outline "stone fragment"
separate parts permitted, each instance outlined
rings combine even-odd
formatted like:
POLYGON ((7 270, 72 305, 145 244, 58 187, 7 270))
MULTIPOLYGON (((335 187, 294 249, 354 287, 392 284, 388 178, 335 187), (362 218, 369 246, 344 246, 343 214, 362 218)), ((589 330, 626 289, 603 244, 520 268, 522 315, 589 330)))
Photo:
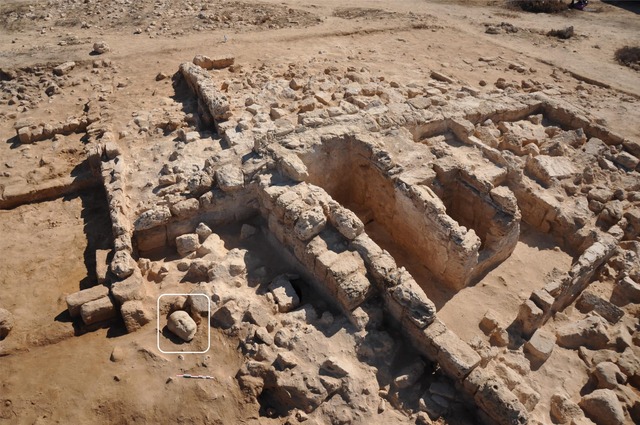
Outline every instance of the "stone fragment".
POLYGON ((551 354, 555 346, 555 342, 556 338, 555 335, 549 333, 539 328, 533 335, 529 341, 525 344, 524 348, 525 352, 529 353, 533 359, 540 363, 545 362, 551 354))
POLYGON ((111 251, 111 250, 96 249, 95 255, 96 259, 96 279, 99 284, 103 284, 107 281, 109 268, 108 257, 111 251))
POLYGON ((170 210, 173 216, 183 219, 190 217, 196 214, 200 206, 199 200, 194 198, 184 199, 170 206, 170 210))
POLYGON ((112 260, 111 265, 111 272, 120 279, 124 279, 132 275, 136 269, 136 265, 128 251, 122 250, 116 252, 112 260))
POLYGON ((555 423, 569 423, 572 419, 582 417, 583 413, 578 404, 573 402, 564 394, 557 393, 552 396, 550 402, 550 416, 555 423))
POLYGON ((228 329, 240 322, 243 313, 242 313, 240 308, 235 301, 229 301, 215 311, 212 316, 212 325, 219 328, 224 329, 228 329))
POLYGON ((491 417, 497 424, 504 425, 509 425, 524 424, 528 423, 528 415, 526 409, 514 394, 498 381, 493 379, 488 379, 478 390, 474 398, 479 407, 491 417))
POLYGON ((103 54, 108 52, 112 50, 111 49, 107 43, 103 41, 99 41, 93 44, 93 52, 94 52, 99 55, 99 54, 103 54))
POLYGON ((488 310, 483 317, 479 325, 480 329, 486 334, 490 334, 495 328, 499 326, 499 321, 496 314, 493 310, 488 310))
POLYGON ((627 299, 631 302, 636 303, 640 303, 640 285, 628 276, 625 276, 618 284, 621 291, 627 299))
POLYGON ((223 241, 218 234, 213 233, 207 237, 197 249, 197 254, 201 257, 205 257, 211 260, 219 260, 225 257, 229 251, 227 250, 223 241))
POLYGON ((187 234, 179 236, 175 240, 178 253, 182 258, 192 253, 197 251, 200 246, 198 234, 187 234))
POLYGON ((269 286, 270 291, 272 292, 277 305, 280 312, 285 313, 294 309, 299 305, 300 301, 299 297, 286 275, 280 275, 273 280, 269 286))
POLYGON ((196 65, 208 70, 215 69, 223 69, 234 65, 235 59, 233 56, 222 56, 211 58, 207 56, 198 54, 194 57, 193 62, 196 65))
POLYGON ((302 161, 297 155, 290 154, 284 156, 280 159, 279 164, 285 174, 295 181, 300 182, 307 180, 309 176, 308 170, 306 166, 302 161))
POLYGON ((453 376, 457 379, 462 380, 479 364, 481 359, 477 352, 470 347, 467 343, 462 340, 453 332, 447 330, 433 339, 433 344, 437 347, 438 351, 436 357, 438 362, 447 374, 453 376))
POLYGON ((15 323, 13 315, 6 309, 0 308, 0 340, 6 338, 13 328, 15 323))
POLYGON ((141 301, 134 300, 132 301, 128 301, 122 304, 121 309, 121 314, 125 324, 128 333, 133 333, 148 323, 152 321, 153 317, 149 309, 147 309, 141 301))
POLYGON ((324 361, 321 366, 321 370, 327 374, 333 377, 337 378, 341 378, 345 377, 349 375, 349 368, 344 365, 340 360, 334 357, 330 357, 324 361))
POLYGON ((54 68, 53 69, 53 73, 57 76, 61 76, 66 74, 72 70, 76 65, 76 63, 72 61, 71 61, 60 64, 54 68))
POLYGON ((639 163, 640 163, 640 159, 633 155, 627 152, 623 151, 614 157, 613 160, 615 163, 620 165, 626 169, 631 171, 635 170, 639 163))
POLYGON ((210 308, 210 304, 209 297, 205 294, 195 292, 197 293, 192 293, 188 296, 185 308, 189 310, 192 317, 196 318, 196 322, 201 318, 206 318, 209 316, 210 308))
POLYGON ((80 313, 81 306, 87 302, 102 298, 108 295, 109 289, 103 285, 98 285, 93 287, 73 293, 66 297, 66 301, 69 313, 71 317, 77 317, 80 313))
POLYGON ((572 160, 566 157, 559 157, 543 155, 531 156, 527 161, 526 166, 527 171, 533 175, 538 180, 546 186, 550 186, 555 178, 559 180, 571 177, 577 173, 577 171, 574 166, 572 160))
POLYGON ((595 378, 598 388, 603 389, 615 389, 620 384, 624 384, 626 381, 626 376, 621 372, 619 367, 614 362, 600 362, 595 368, 591 374, 595 378))
MULTIPOLYGON (((422 329, 432 323, 435 318, 436 308, 432 301, 425 295, 423 291, 413 278, 409 276, 402 279, 401 283, 394 287, 388 290, 392 299, 402 310, 402 316, 408 318, 416 326, 422 329)), ((392 305, 390 308, 394 308, 392 305)))
POLYGON ((221 190, 225 192, 234 192, 239 190, 244 187, 244 176, 241 168, 236 166, 232 164, 228 164, 215 171, 216 180, 221 190))
POLYGON ((298 360, 296 356, 292 353, 287 351, 279 352, 275 361, 275 364, 278 370, 283 370, 295 368, 298 364, 298 360))
POLYGON ((115 318, 117 315, 117 311, 110 297, 106 296, 99 299, 87 302, 82 305, 80 309, 80 315, 84 323, 88 325, 105 321, 115 318))
POLYGON ((594 421, 598 425, 624 425, 626 422, 623 408, 616 395, 613 391, 606 389, 598 389, 589 394, 585 395, 580 402, 579 405, 588 417, 594 421))
POLYGON ((303 241, 309 240, 319 234, 325 227, 327 221, 322 206, 317 206, 309 210, 302 212, 296 222, 293 230, 296 237, 303 241))
POLYGON ((150 229, 167 223, 172 217, 171 212, 168 207, 164 206, 159 206, 152 209, 146 211, 141 214, 135 221, 134 225, 136 231, 140 231, 150 229))
POLYGON ((588 291, 584 291, 576 303, 576 307, 583 313, 587 313, 594 311, 611 323, 614 324, 620 320, 624 314, 624 311, 612 303, 601 298, 587 290, 588 291))
POLYGON ((195 232, 198 236, 200 243, 204 242, 213 232, 212 231, 205 223, 199 223, 197 227, 196 228, 195 232))
POLYGON ((607 321, 600 316, 594 315, 579 321, 567 324, 557 329, 556 333, 557 337, 557 342, 561 347, 571 349, 577 349, 582 346, 592 349, 602 349, 606 347, 609 341, 609 336, 607 330, 607 321))
POLYGON ((146 292, 146 289, 144 285, 144 281, 140 272, 138 271, 126 279, 112 284, 111 289, 111 294, 119 304, 123 304, 128 301, 135 300, 142 300, 146 292))
POLYGON ((187 342, 191 341, 194 337, 197 331, 197 326, 194 320, 191 318, 187 312, 180 310, 172 313, 169 317, 167 323, 168 330, 183 340, 187 342))
POLYGON ((329 211, 329 219, 332 225, 347 239, 352 240, 364 232, 364 225, 354 212, 338 205, 333 205, 329 211))

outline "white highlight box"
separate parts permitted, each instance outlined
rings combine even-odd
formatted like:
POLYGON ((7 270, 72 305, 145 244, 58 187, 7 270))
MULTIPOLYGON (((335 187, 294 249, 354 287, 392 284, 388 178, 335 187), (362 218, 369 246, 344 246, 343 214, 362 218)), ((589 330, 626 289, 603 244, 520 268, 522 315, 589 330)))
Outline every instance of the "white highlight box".
POLYGON ((166 293, 158 296, 157 301, 157 347, 160 352, 164 354, 203 354, 209 351, 211 344, 211 301, 206 294, 201 294, 193 293, 189 294, 181 293, 166 293), (161 333, 160 324, 160 299, 164 296, 183 296, 187 297, 192 296, 201 296, 206 298, 208 307, 207 324, 207 339, 208 345, 204 351, 165 351, 160 348, 160 337, 161 333))

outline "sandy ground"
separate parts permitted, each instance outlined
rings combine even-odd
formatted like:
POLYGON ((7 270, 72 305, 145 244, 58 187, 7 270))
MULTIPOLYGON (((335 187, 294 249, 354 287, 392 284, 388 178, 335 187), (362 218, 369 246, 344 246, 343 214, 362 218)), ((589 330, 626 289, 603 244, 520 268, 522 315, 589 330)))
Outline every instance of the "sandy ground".
MULTIPOLYGON (((628 138, 640 139, 640 74, 613 61, 614 50, 623 46, 640 44, 640 23, 637 12, 592 0, 590 12, 568 11, 554 16, 529 14, 505 7, 502 1, 363 1, 346 9, 343 2, 262 1, 244 5, 229 0, 203 10, 203 2, 138 1, 133 5, 118 0, 69 1, 5 1, 0 4, 0 69, 30 69, 23 75, 29 99, 12 104, 7 81, 0 113, 0 187, 31 185, 67 174, 77 165, 82 142, 76 134, 22 148, 15 146, 13 123, 25 117, 46 121, 61 121, 81 113, 90 99, 100 92, 113 130, 120 131, 141 111, 149 111, 165 100, 182 106, 169 78, 156 82, 157 73, 174 74, 181 62, 190 60, 195 54, 235 56, 237 65, 255 66, 314 61, 319 66, 335 64, 368 68, 374 73, 403 82, 423 79, 434 69, 482 90, 490 90, 499 77, 518 84, 527 79, 552 86, 558 95, 592 112, 608 127, 628 138), (73 60, 80 65, 60 95, 49 97, 36 65, 57 64, 73 60), (567 41, 549 38, 545 32, 574 25, 576 35, 567 41), (507 22, 519 29, 516 33, 485 34, 486 26, 507 22), (94 41, 106 41, 113 51, 99 57, 90 55, 94 41), (108 66, 93 68, 95 59, 112 61, 108 66), (200 18, 201 13, 224 18, 200 18)), ((65 295, 91 285, 96 267, 91 263, 96 248, 108 247, 109 223, 102 193, 86 193, 0 211, 0 306, 14 313, 16 325, 10 337, 0 343, 0 423, 277 423, 258 416, 258 406, 244 403, 234 376, 243 358, 225 336, 212 328, 213 350, 206 355, 188 355, 183 360, 157 352, 154 326, 128 336, 120 323, 88 333, 65 313, 65 295), (210 374, 214 382, 168 379, 181 372, 210 374)), ((478 322, 488 308, 504 312, 504 322, 514 319, 514 309, 535 289, 544 285, 544 277, 555 268, 566 271, 572 259, 543 235, 525 229, 513 255, 478 283, 454 295, 445 293, 434 299, 446 324, 467 341, 482 332, 466 325, 478 322)), ((155 173, 145 166, 157 160, 147 154, 147 140, 140 138, 126 148, 137 156, 141 179, 155 173)), ((559 348, 539 375, 541 387, 562 369, 571 368, 559 348)), ((580 382, 568 377, 567 389, 579 390, 580 382)))

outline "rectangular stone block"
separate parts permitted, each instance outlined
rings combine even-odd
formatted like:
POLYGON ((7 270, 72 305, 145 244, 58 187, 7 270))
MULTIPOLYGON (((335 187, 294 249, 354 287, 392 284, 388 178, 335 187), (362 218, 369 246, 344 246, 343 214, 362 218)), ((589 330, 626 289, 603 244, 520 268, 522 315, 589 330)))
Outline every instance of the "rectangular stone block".
POLYGON ((117 315, 117 311, 110 297, 108 295, 103 297, 83 304, 80 309, 80 315, 84 323, 88 325, 114 319, 117 315))
POLYGON ((105 250, 97 249, 95 253, 96 261, 96 276, 98 284, 103 284, 106 282, 109 269, 108 257, 111 251, 112 250, 105 250))
POLYGON ((314 276, 322 282, 326 284, 327 278, 327 273, 330 268, 334 262, 338 260, 339 256, 336 252, 327 250, 325 251, 317 257, 315 263, 314 276))
POLYGON ((591 311, 594 311, 611 323, 614 324, 620 320, 624 314, 624 311, 615 305, 608 301, 599 297, 596 295, 588 291, 584 291, 576 303, 576 307, 583 313, 587 313, 591 311))
POLYGON ((122 281, 113 283, 111 287, 111 293, 112 295, 118 303, 123 304, 128 301, 135 300, 142 300, 146 292, 143 279, 139 269, 136 268, 133 274, 124 280, 122 281))
POLYGON ((553 296, 544 289, 539 289, 532 292, 530 299, 545 313, 549 312, 555 300, 553 296))
POLYGON ((481 359, 478 353, 451 331, 447 330, 434 339, 434 345, 438 347, 438 352, 436 358, 439 364, 448 375, 456 379, 461 380, 465 377, 480 363, 481 359))
POLYGON ((351 311, 356 308, 365 301, 371 290, 371 285, 368 279, 361 273, 356 272, 346 277, 340 279, 336 281, 337 284, 335 289, 338 301, 347 311, 351 311))
POLYGON ((85 303, 99 299, 108 295, 109 290, 106 286, 98 285, 69 295, 66 298, 69 314, 74 317, 79 316, 81 307, 85 303))
POLYGON ((529 341, 525 344, 524 349, 534 360, 541 363, 547 360, 551 354, 555 346, 556 336, 541 329, 538 329, 533 335, 529 341))
POLYGON ((474 399, 479 407, 491 418, 495 421, 496 424, 503 425, 524 424, 528 423, 528 415, 526 409, 518 399, 505 385, 494 379, 490 379, 483 384, 476 393, 474 399))

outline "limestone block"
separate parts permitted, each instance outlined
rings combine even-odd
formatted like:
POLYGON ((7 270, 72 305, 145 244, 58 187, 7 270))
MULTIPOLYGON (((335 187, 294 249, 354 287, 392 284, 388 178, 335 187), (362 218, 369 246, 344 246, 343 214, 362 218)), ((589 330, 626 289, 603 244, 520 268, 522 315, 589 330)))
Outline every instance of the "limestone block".
POLYGON ((211 229, 204 223, 199 223, 195 231, 199 238, 200 243, 202 243, 213 233, 211 229))
POLYGON ((592 374, 596 381, 598 389, 616 389, 619 384, 626 384, 626 377, 615 363, 606 361, 598 364, 593 371, 592 374))
POLYGON ((190 317, 188 313, 181 310, 179 310, 172 313, 169 317, 167 323, 168 330, 183 340, 187 342, 191 341, 194 337, 197 331, 197 326, 194 320, 190 317))
POLYGON ((193 62, 194 64, 203 68, 207 70, 218 69, 223 69, 232 66, 236 59, 232 56, 220 56, 212 58, 207 56, 198 54, 194 57, 193 62))
POLYGON ((397 286, 387 289, 389 296, 385 296, 385 303, 391 311, 397 308, 391 304, 396 304, 401 310, 401 318, 396 318, 403 322, 408 321, 422 330, 427 326, 432 323, 435 318, 436 308, 432 301, 424 294, 424 292, 415 281, 408 273, 404 273, 397 286))
POLYGON ((529 341, 525 344, 524 348, 525 352, 529 353, 535 360, 541 363, 547 360, 551 354, 555 346, 556 337, 553 335, 539 328, 533 335, 529 341))
POLYGON ((349 311, 353 310, 365 301, 371 290, 371 284, 364 274, 357 272, 345 277, 339 279, 335 290, 338 302, 347 310, 349 311))
POLYGON ((476 393, 474 398, 479 407, 498 424, 503 425, 509 425, 526 424, 528 421, 528 415, 526 409, 514 394, 503 385, 496 380, 490 379, 483 384, 476 393))
POLYGON ((512 391, 518 399, 524 406, 528 412, 532 412, 540 400, 540 394, 531 387, 523 382, 519 383, 512 391))
POLYGON ((112 273, 117 277, 121 279, 127 278, 127 277, 132 275, 137 268, 135 263, 131 257, 130 252, 122 250, 115 253, 110 266, 112 273))
POLYGON ((119 304, 123 304, 128 301, 135 300, 143 300, 146 290, 142 276, 139 270, 138 270, 128 278, 119 282, 113 283, 111 287, 111 294, 119 304))
POLYGON ((336 252, 328 250, 323 252, 316 258, 315 265, 314 274, 320 281, 324 282, 327 276, 327 272, 330 268, 333 263, 338 260, 339 256, 336 252))
POLYGON ((192 292, 188 297, 186 302, 185 307, 190 312, 191 316, 195 318, 197 322, 202 318, 208 318, 210 311, 210 302, 209 297, 207 294, 196 292, 192 292))
POLYGON ((522 326, 522 332, 525 337, 532 335, 542 322, 543 318, 543 311, 535 305, 533 301, 529 299, 521 305, 518 313, 517 320, 522 326))
POLYGON ((463 387, 468 394, 472 396, 490 379, 493 378, 493 374, 489 372, 485 369, 480 367, 475 367, 463 381, 463 387))
POLYGON ((99 285, 87 289, 76 292, 67 296, 66 301, 69 313, 71 317, 75 317, 79 315, 81 306, 86 303, 92 301, 108 296, 109 290, 105 285, 99 285))
POLYGON ((80 309, 80 315, 84 323, 88 325, 113 319, 117 316, 117 311, 110 297, 105 295, 104 297, 84 303, 80 309))
POLYGON ((310 205, 301 199, 297 199, 284 207, 283 223, 287 229, 291 228, 301 215, 306 210, 310 209, 310 205))
POLYGON ((382 254, 383 250, 365 233, 362 233, 350 242, 350 249, 358 252, 368 266, 370 266, 374 258, 382 254))
POLYGON ((76 65, 76 63, 72 61, 71 61, 60 64, 54 68, 53 69, 53 73, 57 76, 62 76, 69 73, 76 65))
POLYGON ((552 179, 557 179, 559 180, 571 177, 577 173, 577 171, 570 158, 564 157, 555 157, 544 155, 537 155, 539 156, 529 157, 526 164, 527 171, 543 184, 546 186, 552 185, 552 179))
POLYGON ((328 212, 330 223, 346 238, 350 240, 354 239, 359 235, 364 232, 364 225, 355 213, 337 204, 332 204, 328 212))
POLYGON ((477 352, 470 347, 467 343, 462 340, 453 332, 447 330, 434 339, 434 343, 438 349, 436 359, 443 369, 448 375, 460 380, 462 380, 480 363, 481 359, 477 352))
POLYGON ((545 313, 549 312, 555 300, 552 295, 543 288, 533 291, 530 298, 535 304, 537 306, 545 313))
POLYGON ((112 250, 108 250, 96 249, 95 255, 96 259, 96 278, 98 283, 102 284, 106 282, 109 269, 108 257, 111 251, 112 250))
POLYGON ((609 341, 609 337, 607 329, 607 321, 600 316, 594 315, 579 321, 567 324, 557 329, 556 333, 557 337, 557 342, 561 347, 571 349, 577 349, 583 346, 592 349, 602 349, 606 347, 609 341))
POLYGON ((280 159, 279 164, 284 174, 288 176, 295 181, 300 182, 304 181, 309 178, 308 170, 306 166, 298 156, 293 154, 289 154, 284 156, 280 159))
POLYGON ((278 196, 274 203, 274 208, 273 210, 277 218, 281 220, 284 219, 285 210, 287 206, 300 199, 300 195, 292 190, 288 190, 278 196))
POLYGON ((582 399, 579 404, 588 417, 589 417, 598 425, 624 425, 626 422, 623 408, 616 395, 613 391, 606 389, 598 389, 589 394, 585 395, 582 399))
POLYGON ((587 313, 591 311, 594 311, 611 323, 614 324, 620 320, 624 314, 624 311, 612 303, 597 296, 589 291, 584 291, 576 303, 576 307, 583 313, 587 313))
POLYGON ((613 158, 614 162, 631 171, 635 170, 638 165, 640 161, 637 157, 627 152, 623 151, 617 155, 613 158))
POLYGON ((232 164, 228 164, 215 171, 216 180, 218 185, 222 191, 227 192, 234 192, 240 190, 244 187, 244 175, 241 168, 232 164))
POLYGON ((270 291, 272 292, 277 305, 280 312, 285 313, 294 309, 299 305, 300 301, 299 297, 286 275, 280 275, 273 280, 269 286, 270 291))
POLYGON ((200 208, 199 200, 195 198, 191 198, 182 200, 170 206, 170 210, 173 216, 183 219, 194 216, 200 208))
POLYGON ((629 300, 634 303, 640 303, 640 284, 637 283, 628 276, 622 279, 619 283, 619 286, 621 290, 629 300))
POLYGON ((327 220, 322 207, 317 206, 309 210, 302 212, 295 223, 293 231, 297 238, 303 241, 309 240, 319 234, 325 227, 327 220))
POLYGON ((194 234, 185 234, 177 237, 175 240, 178 253, 182 258, 192 253, 197 251, 200 246, 198 234, 192 233, 194 234))
POLYGON ((135 221, 134 225, 136 231, 140 231, 148 229, 165 224, 168 222, 171 217, 171 212, 169 208, 165 206, 158 206, 150 210, 143 212, 135 221))
POLYGON ((135 301, 128 301, 122 304, 121 309, 121 314, 125 324, 128 333, 132 333, 138 330, 145 325, 153 320, 153 316, 150 309, 146 308, 141 301, 133 300, 135 301))
POLYGON ((495 311, 492 310, 488 310, 483 317, 480 322, 479 326, 482 331, 486 334, 490 334, 500 324, 495 311))
POLYGON ((208 236, 196 250, 198 257, 205 257, 210 260, 219 260, 225 257, 229 251, 227 250, 223 241, 218 234, 213 233, 208 236))
POLYGON ((552 396, 550 402, 550 417, 557 423, 567 423, 575 418, 579 418, 584 415, 578 404, 572 401, 564 394, 557 393, 552 396))

